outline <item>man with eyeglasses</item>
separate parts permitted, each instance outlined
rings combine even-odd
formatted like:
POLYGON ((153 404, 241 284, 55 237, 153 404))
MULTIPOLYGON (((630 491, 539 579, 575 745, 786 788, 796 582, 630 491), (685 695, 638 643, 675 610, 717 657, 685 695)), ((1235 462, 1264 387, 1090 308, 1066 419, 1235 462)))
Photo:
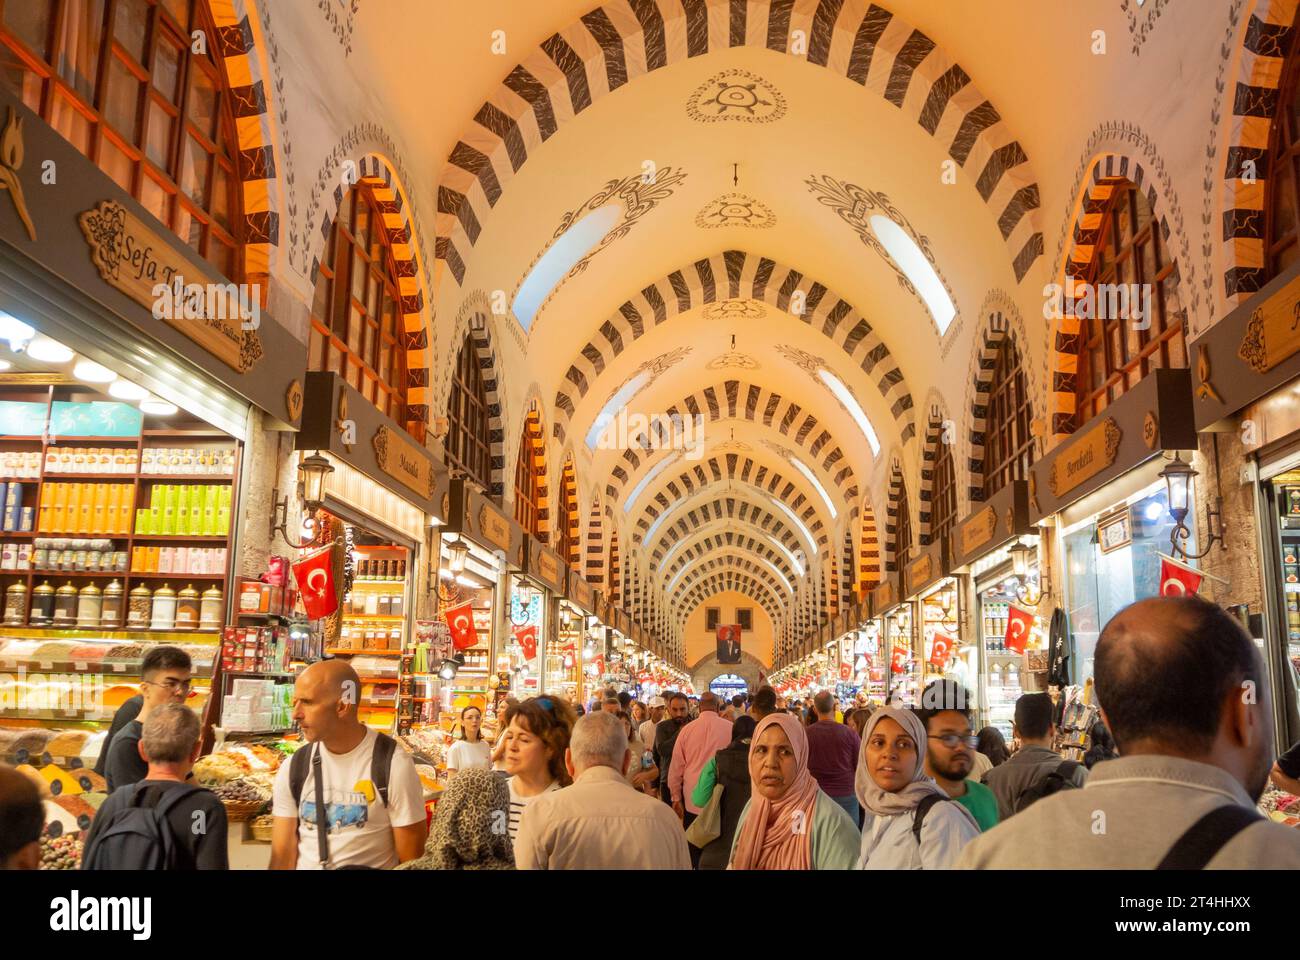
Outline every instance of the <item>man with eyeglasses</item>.
POLYGON ((951 680, 935 680, 923 690, 920 707, 914 711, 927 731, 925 770, 951 799, 962 805, 973 815, 982 832, 991 829, 999 820, 997 800, 992 791, 983 784, 968 778, 972 768, 977 737, 972 734, 969 707, 969 695, 963 687, 951 680))
POLYGON ((143 726, 152 711, 168 703, 183 704, 189 694, 192 670, 191 657, 183 650, 175 646, 158 645, 150 648, 143 658, 141 688, 142 705, 139 714, 112 737, 107 746, 109 752, 104 774, 109 792, 144 780, 148 772, 148 765, 140 751, 143 726))

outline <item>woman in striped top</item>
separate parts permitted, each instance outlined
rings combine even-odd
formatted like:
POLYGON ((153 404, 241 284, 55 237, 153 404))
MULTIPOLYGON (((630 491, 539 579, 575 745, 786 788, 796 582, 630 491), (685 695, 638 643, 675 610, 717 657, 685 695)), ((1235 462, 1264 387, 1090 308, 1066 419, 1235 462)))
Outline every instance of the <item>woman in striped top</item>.
POLYGON ((565 756, 573 726, 577 718, 573 707, 560 697, 548 695, 531 698, 507 709, 504 719, 506 730, 506 744, 503 759, 510 795, 509 832, 512 842, 517 835, 520 821, 526 808, 536 797, 569 784, 570 778, 565 765, 565 756))

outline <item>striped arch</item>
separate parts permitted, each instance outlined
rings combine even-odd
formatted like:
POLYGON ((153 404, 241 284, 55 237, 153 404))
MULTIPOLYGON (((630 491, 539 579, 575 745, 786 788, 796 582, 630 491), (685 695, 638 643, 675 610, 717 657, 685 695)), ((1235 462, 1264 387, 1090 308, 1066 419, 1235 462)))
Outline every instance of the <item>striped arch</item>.
POLYGON ((899 505, 907 496, 901 462, 895 457, 891 464, 888 486, 886 525, 886 547, 885 552, 886 570, 892 573, 897 571, 897 547, 899 505))
POLYGON ((786 592, 778 580, 762 565, 737 553, 718 555, 692 569, 673 588, 672 599, 675 606, 679 597, 688 594, 691 588, 709 575, 718 571, 741 570, 751 575, 771 591, 774 597, 779 601, 784 601, 786 592))
MULTIPOLYGON (((1125 156, 1105 154, 1094 161, 1084 190, 1065 261, 1063 286, 1067 295, 1073 296, 1077 286, 1085 283, 1100 240, 1100 228, 1110 201, 1117 187, 1127 180, 1146 192, 1146 198, 1158 222, 1162 242, 1168 247, 1170 228, 1154 184, 1140 162, 1125 156)), ((1052 439, 1053 446, 1076 430, 1078 354, 1082 321, 1068 308, 1070 302, 1067 298, 1062 318, 1053 321, 1052 388, 1050 403, 1052 439)), ((1173 251, 1168 250, 1175 282, 1182 284, 1179 262, 1173 251)))
POLYGON ((1283 78, 1286 54, 1291 49, 1298 0, 1259 0, 1249 19, 1243 37, 1237 79, 1233 92, 1223 173, 1223 196, 1224 290, 1229 311, 1264 285, 1266 278, 1265 237, 1266 204, 1271 161, 1268 153, 1272 137, 1273 121, 1279 109, 1279 88, 1283 78), (1255 165, 1253 183, 1242 179, 1248 161, 1255 165))
POLYGON ((488 417, 490 464, 491 474, 489 496, 502 505, 505 491, 506 438, 502 399, 499 388, 500 368, 493 345, 490 304, 486 295, 479 290, 467 297, 460 307, 453 327, 448 355, 444 362, 446 373, 439 385, 437 409, 447 410, 451 390, 451 372, 462 344, 468 343, 476 352, 483 381, 488 417))
POLYGON ((723 592, 734 591, 750 597, 762 605, 775 626, 789 623, 788 613, 772 590, 751 574, 737 568, 714 573, 693 586, 689 592, 678 599, 675 605, 676 618, 680 625, 684 625, 696 608, 713 596, 723 592))
POLYGON ((789 311, 792 296, 797 290, 806 293, 803 313, 789 315, 820 331, 837 346, 875 383, 905 442, 915 434, 911 397, 899 365, 871 323, 843 298, 800 271, 760 255, 737 250, 730 250, 693 262, 646 286, 609 316, 570 363, 555 399, 554 437, 563 443, 577 407, 607 367, 648 330, 704 305, 727 300, 755 300, 783 312, 789 311))
POLYGON ((741 550, 769 561, 793 584, 800 579, 786 556, 779 551, 772 548, 761 532, 751 525, 727 521, 713 524, 696 533, 692 538, 682 538, 689 544, 673 556, 671 564, 661 571, 660 577, 665 584, 672 583, 675 576, 687 565, 704 560, 715 552, 741 550))
POLYGON ((949 157, 967 173, 998 226, 1019 281, 1043 252, 1038 189, 1027 156, 992 103, 977 90, 968 74, 927 36, 868 0, 639 0, 611 0, 550 37, 513 68, 453 148, 438 181, 437 254, 460 284, 465 277, 465 260, 511 179, 547 139, 596 101, 642 75, 713 52, 742 46, 777 51, 831 70, 887 101, 946 149, 949 157), (795 30, 807 40, 799 44, 795 30))
POLYGON ((269 278, 276 266, 273 261, 279 242, 279 214, 281 199, 275 146, 276 130, 270 107, 268 85, 261 71, 265 49, 259 50, 253 27, 253 0, 209 0, 208 4, 217 32, 215 53, 223 62, 230 91, 239 149, 239 176, 241 180, 244 217, 244 245, 246 282, 262 284, 263 298, 270 292, 269 278))
POLYGON ((585 576, 588 582, 595 587, 602 588, 605 584, 605 540, 603 530, 604 515, 599 492, 593 498, 587 526, 585 576))
POLYGON ((742 496, 728 496, 705 500, 692 506, 668 526, 660 530, 650 555, 651 561, 656 567, 667 552, 677 541, 710 523, 725 518, 751 524, 771 535, 793 553, 805 552, 803 538, 767 507, 759 505, 742 496))
MULTIPOLYGON (((384 217, 401 296, 402 326, 401 344, 407 361, 407 430, 422 441, 428 423, 431 398, 429 361, 431 357, 424 314, 423 270, 419 258, 419 249, 406 211, 408 207, 402 185, 397 182, 387 160, 375 154, 368 154, 360 159, 358 181, 369 186, 384 217)), ((348 191, 342 183, 335 188, 319 229, 319 251, 327 244, 337 213, 348 191)), ((316 285, 320 266, 319 255, 312 255, 311 282, 316 285)))
MULTIPOLYGON (((919 513, 918 522, 918 545, 925 546, 931 544, 932 504, 934 475, 944 431, 944 423, 949 419, 940 404, 936 402, 930 404, 922 449, 920 479, 918 490, 919 513)), ((957 461, 954 456, 954 468, 957 461)))
POLYGON ((646 433, 640 433, 622 453, 611 471, 611 479, 606 488, 606 495, 619 501, 632 475, 640 466, 671 445, 670 418, 678 416, 684 419, 699 416, 710 422, 740 419, 772 429, 807 453, 814 465, 819 465, 841 491, 847 504, 856 499, 858 488, 853 469, 840 447, 833 444, 833 437, 814 415, 780 394, 759 385, 737 380, 727 380, 700 389, 671 405, 660 419, 654 420, 646 433))
POLYGON ((619 539, 617 530, 611 528, 610 533, 608 565, 609 574, 608 580, 607 601, 614 606, 621 606, 622 571, 619 547, 619 539))
POLYGON ((572 453, 565 458, 558 489, 555 545, 558 549, 567 540, 568 548, 561 556, 567 564, 577 565, 579 561, 579 546, 581 531, 578 497, 578 487, 572 453))
POLYGON ((530 531, 543 543, 549 543, 550 522, 548 488, 548 473, 544 430, 538 405, 535 400, 524 417, 519 450, 517 456, 527 464, 536 481, 537 531, 530 531))
POLYGON ((875 513, 868 498, 862 502, 858 557, 858 591, 859 599, 864 599, 868 591, 874 588, 882 579, 880 549, 875 513))
POLYGON ((838 559, 834 551, 828 551, 826 555, 826 562, 828 566, 828 582, 827 589, 823 592, 822 609, 823 620, 829 619, 838 615, 840 610, 839 564, 838 559))
POLYGON ((727 454, 725 462, 727 469, 723 470, 716 457, 704 462, 709 471, 686 475, 687 482, 683 482, 682 477, 670 478, 649 498, 635 516, 633 539, 639 543, 661 515, 671 512, 694 496, 706 493, 726 481, 727 485, 717 492, 727 493, 731 489, 731 481, 736 480, 748 486, 733 492, 739 496, 754 493, 747 487, 754 487, 787 506, 809 529, 817 545, 822 546, 828 542, 827 528, 818 509, 819 502, 805 496, 792 481, 763 466, 753 469, 753 461, 746 457, 742 464, 738 455, 727 454))

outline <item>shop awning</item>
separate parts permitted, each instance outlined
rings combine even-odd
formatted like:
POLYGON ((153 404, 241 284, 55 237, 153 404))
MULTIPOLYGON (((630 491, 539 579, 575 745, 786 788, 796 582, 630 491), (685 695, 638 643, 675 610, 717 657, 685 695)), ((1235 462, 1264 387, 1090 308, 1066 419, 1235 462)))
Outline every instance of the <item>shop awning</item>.
POLYGON ((1028 481, 1017 480, 1009 482, 958 524, 950 541, 951 568, 956 571, 987 555, 1015 537, 1033 532, 1029 519, 1028 494, 1028 481))
POLYGON ((306 376, 305 409, 301 429, 294 440, 296 449, 304 451, 325 451, 350 465, 440 523, 444 523, 450 512, 450 483, 446 469, 395 422, 382 413, 334 372, 311 372, 306 376))
POLYGON ((1032 523, 1056 513, 1164 451, 1193 450, 1198 446, 1193 415, 1190 371, 1183 369, 1159 369, 1148 375, 1033 466, 1029 483, 1029 515, 1032 523))

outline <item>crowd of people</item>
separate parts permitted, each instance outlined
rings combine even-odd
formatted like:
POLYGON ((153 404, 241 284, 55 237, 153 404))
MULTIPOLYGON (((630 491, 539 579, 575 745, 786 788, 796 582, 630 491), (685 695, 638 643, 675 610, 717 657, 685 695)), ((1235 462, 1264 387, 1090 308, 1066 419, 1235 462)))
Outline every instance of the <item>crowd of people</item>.
MULTIPOLYGON (((357 720, 355 672, 341 660, 312 664, 297 680, 294 713, 305 744, 276 774, 272 869, 690 869, 713 870, 1154 867, 1299 868, 1300 831, 1269 822, 1254 806, 1271 778, 1282 789, 1300 794, 1300 745, 1275 758, 1272 717, 1259 650, 1237 622, 1209 601, 1190 597, 1144 600, 1123 610, 1104 628, 1095 651, 1095 691, 1104 717, 1082 762, 1066 761, 1054 750, 1056 708, 1049 693, 1026 693, 1016 702, 1011 746, 993 727, 973 731, 970 694, 952 681, 936 680, 922 690, 918 706, 839 704, 829 692, 787 703, 770 686, 730 699, 674 693, 642 703, 611 689, 585 707, 549 694, 507 704, 496 744, 482 739, 480 710, 466 707, 447 763, 450 779, 427 830, 421 786, 408 753, 357 720)), ((178 701, 188 683, 188 664, 165 654, 148 663, 139 716, 124 724, 110 747, 107 766, 117 783, 86 838, 83 866, 92 870, 150 863, 157 869, 223 869, 227 867, 225 810, 211 793, 187 782, 199 748, 198 719, 178 701)), ((0 766, 0 867, 34 867, 42 819, 38 791, 25 777, 0 766)))

